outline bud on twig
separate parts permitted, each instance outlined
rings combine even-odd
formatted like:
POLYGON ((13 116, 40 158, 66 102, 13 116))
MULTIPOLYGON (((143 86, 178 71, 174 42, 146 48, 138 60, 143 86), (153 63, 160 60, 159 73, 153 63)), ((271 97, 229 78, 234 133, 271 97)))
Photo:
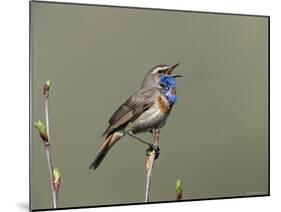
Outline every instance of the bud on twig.
POLYGON ((50 83, 51 85, 50 80, 46 81, 46 83, 44 85, 43 90, 43 94, 48 97, 49 95, 50 85, 50 83))
POLYGON ((34 122, 34 124, 35 128, 39 131, 40 137, 41 137, 43 141, 48 143, 49 141, 48 136, 45 125, 39 120, 36 122, 34 122))
POLYGON ((146 150, 146 154, 145 167, 147 171, 151 165, 151 157, 153 149, 151 147, 146 150))
POLYGON ((181 200, 182 199, 183 191, 183 186, 181 180, 177 180, 176 183, 176 190, 177 200, 181 200))
POLYGON ((57 168, 56 167, 53 171, 53 180, 54 190, 58 193, 61 183, 61 174, 57 168))

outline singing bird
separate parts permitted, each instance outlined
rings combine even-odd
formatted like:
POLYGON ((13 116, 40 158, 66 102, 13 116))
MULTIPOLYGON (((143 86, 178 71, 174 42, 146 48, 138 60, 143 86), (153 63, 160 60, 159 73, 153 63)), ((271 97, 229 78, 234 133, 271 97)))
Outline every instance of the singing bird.
POLYGON ((153 129, 159 129, 164 126, 173 106, 177 99, 176 92, 176 84, 175 77, 181 77, 181 75, 172 75, 173 70, 179 65, 179 63, 172 66, 168 65, 158 65, 151 69, 145 76, 141 88, 136 92, 124 103, 118 108, 108 121, 109 125, 103 134, 105 136, 105 140, 100 149, 96 157, 88 169, 96 170, 112 146, 121 138, 127 134, 136 139, 150 146, 155 152, 157 158, 159 153, 159 148, 151 143, 145 141, 137 136, 136 134, 146 132, 152 132, 153 129))

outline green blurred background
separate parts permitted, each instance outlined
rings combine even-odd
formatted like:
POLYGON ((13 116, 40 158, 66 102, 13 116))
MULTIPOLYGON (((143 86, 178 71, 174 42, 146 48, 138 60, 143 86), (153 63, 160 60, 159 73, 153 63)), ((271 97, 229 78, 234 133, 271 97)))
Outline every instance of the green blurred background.
MULTIPOLYGON (((268 19, 264 17, 229 15, 105 7, 80 5, 31 2, 31 10, 32 122, 44 118, 42 87, 46 80, 51 80, 50 103, 50 128, 53 162, 62 172, 62 184, 59 196, 59 207, 67 207, 144 202, 145 181, 144 156, 147 147, 126 136, 115 146, 100 167, 94 172, 87 168, 104 140, 101 135, 107 126, 107 122, 112 113, 134 92, 139 88, 145 73, 157 64, 170 64, 181 63, 176 72, 185 76, 177 81, 178 100, 166 125, 161 131, 160 140, 161 154, 153 172, 151 195, 151 201, 176 200, 175 185, 177 179, 181 179, 184 186, 183 199, 192 199, 266 194, 268 190, 268 104, 268 19)), ((31 190, 32 209, 52 207, 47 165, 45 152, 38 134, 31 124, 32 132, 31 190)), ((140 135, 145 139, 152 140, 149 133, 140 135)))

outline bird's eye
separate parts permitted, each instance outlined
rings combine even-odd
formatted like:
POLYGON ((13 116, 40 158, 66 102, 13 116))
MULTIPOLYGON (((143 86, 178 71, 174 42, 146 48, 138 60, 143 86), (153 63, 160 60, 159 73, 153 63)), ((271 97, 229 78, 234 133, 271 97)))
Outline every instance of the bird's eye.
POLYGON ((163 70, 159 70, 158 73, 161 74, 163 73, 163 70))

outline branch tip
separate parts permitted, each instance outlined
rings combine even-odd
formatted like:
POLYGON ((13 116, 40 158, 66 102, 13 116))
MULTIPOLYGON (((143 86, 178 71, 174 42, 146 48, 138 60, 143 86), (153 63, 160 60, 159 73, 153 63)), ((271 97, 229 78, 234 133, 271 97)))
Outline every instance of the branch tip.
POLYGON ((176 188, 177 200, 178 200, 182 199, 183 189, 183 185, 181 180, 177 180, 176 183, 176 188))
POLYGON ((55 191, 58 193, 61 183, 61 176, 62 176, 58 168, 55 168, 53 171, 53 182, 55 191))
POLYGON ((43 94, 47 96, 49 95, 50 86, 51 84, 50 80, 49 80, 45 82, 43 89, 43 94))

